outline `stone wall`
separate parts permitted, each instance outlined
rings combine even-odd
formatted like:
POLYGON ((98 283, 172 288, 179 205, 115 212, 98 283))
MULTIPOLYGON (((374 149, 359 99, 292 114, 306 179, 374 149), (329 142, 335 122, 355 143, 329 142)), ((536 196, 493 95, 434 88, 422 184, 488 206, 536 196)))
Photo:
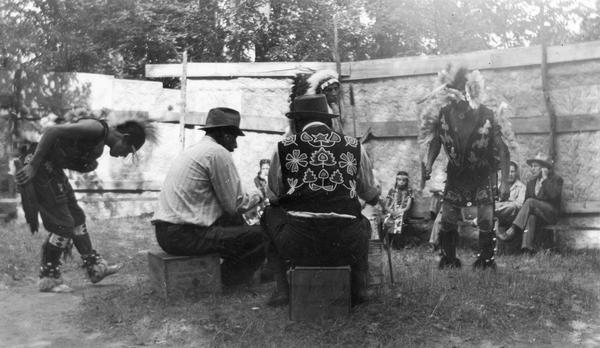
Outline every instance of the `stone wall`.
MULTIPOLYGON (((352 82, 354 89, 356 106, 354 111, 358 119, 372 122, 391 121, 418 121, 416 102, 434 86, 435 75, 420 75, 381 80, 352 82)), ((566 201, 600 201, 600 185, 595 183, 600 167, 596 155, 600 149, 600 139, 597 131, 559 133, 556 140, 557 147, 556 172, 565 178, 563 196, 566 201)), ((558 117, 600 114, 600 84, 594 78, 600 74, 600 60, 555 65, 549 70, 550 79, 551 97, 558 117)), ((509 104, 512 119, 521 118, 548 117, 543 98, 540 67, 522 67, 509 69, 483 70, 488 96, 504 101, 509 104)), ((405 139, 393 138, 375 138, 367 144, 384 187, 390 187, 393 183, 393 173, 400 168, 408 170, 412 177, 417 178, 420 172, 417 145, 414 138, 405 139)), ((545 134, 522 134, 519 129, 512 129, 516 134, 516 145, 512 157, 522 168, 524 178, 528 178, 529 172, 525 161, 539 152, 549 153, 549 136, 545 134)), ((443 166, 438 165, 434 172, 436 177, 443 177, 443 166)), ((438 182, 431 183, 427 187, 438 186, 438 182)))
MULTIPOLYGON (((597 155, 600 151, 599 129, 580 123, 580 116, 587 115, 596 121, 600 116, 600 56, 588 54, 591 48, 573 47, 552 49, 548 52, 565 52, 574 51, 573 56, 582 56, 575 51, 581 50, 587 58, 570 61, 564 57, 549 66, 550 95, 561 124, 556 140, 557 157, 556 172, 564 178, 563 198, 567 203, 600 202, 600 186, 596 182, 600 169, 597 155)), ((253 119, 245 125, 253 130, 239 140, 239 147, 233 154, 245 186, 251 186, 261 158, 269 158, 280 135, 273 133, 284 129, 291 82, 289 77, 265 75, 269 78, 250 78, 246 77, 189 79, 187 86, 187 110, 192 113, 206 113, 211 107, 224 106, 236 108, 248 119, 253 119)), ((353 116, 358 124, 399 124, 403 127, 418 122, 418 106, 416 102, 429 92, 435 84, 436 69, 423 70, 423 57, 397 59, 404 67, 412 61, 419 62, 420 68, 411 73, 378 72, 373 79, 350 68, 345 80, 342 106, 346 133, 353 134, 353 116), (349 105, 349 84, 354 90, 355 107, 349 105)), ((71 75, 68 87, 62 91, 84 91, 88 105, 94 109, 106 107, 115 110, 146 111, 151 118, 177 120, 176 113, 181 111, 180 91, 163 89, 158 82, 121 80, 106 76, 87 74, 71 75)), ((503 65, 475 61, 486 81, 486 92, 490 99, 490 105, 506 102, 509 106, 507 114, 515 124, 548 118, 542 91, 540 66, 530 62, 521 65, 510 60, 511 50, 489 52, 490 57, 504 56, 503 65)), ((139 183, 140 188, 148 184, 159 187, 170 164, 180 151, 178 140, 179 127, 175 124, 160 124, 160 144, 143 147, 139 164, 104 156, 96 175, 107 185, 120 182, 139 183)), ((374 132, 365 145, 374 163, 375 173, 385 193, 393 184, 395 173, 401 169, 409 171, 414 189, 419 189, 420 161, 416 133, 404 132, 402 136, 391 134, 374 132)), ((525 161, 539 152, 548 152, 550 136, 537 130, 524 131, 518 127, 513 127, 514 138, 512 158, 521 166, 524 180, 530 173, 525 161)), ((442 152, 434 168, 434 175, 421 194, 430 195, 429 189, 443 188, 445 156, 442 152)), ((473 61, 472 57, 485 56, 480 51, 448 57, 435 57, 437 67, 440 62, 473 61)), ((564 220, 569 223, 600 227, 598 216, 588 214, 581 218, 564 220)), ((186 130, 186 145, 190 146, 203 136, 203 131, 186 130)), ((517 49, 521 58, 526 50, 532 50, 530 56, 540 57, 534 47, 517 49)), ((363 135, 366 128, 359 125, 357 135, 363 135)), ((119 208, 118 212, 127 214, 128 210, 119 208)))

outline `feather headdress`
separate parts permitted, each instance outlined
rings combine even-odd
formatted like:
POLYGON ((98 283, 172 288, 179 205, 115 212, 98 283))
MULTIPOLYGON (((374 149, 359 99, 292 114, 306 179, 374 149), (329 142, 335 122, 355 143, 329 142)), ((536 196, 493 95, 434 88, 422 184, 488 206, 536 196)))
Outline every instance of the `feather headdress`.
MULTIPOLYGON (((290 102, 290 111, 291 109, 291 104, 297 96, 306 95, 322 94, 327 87, 336 84, 340 85, 337 75, 337 73, 331 70, 319 70, 312 73, 300 73, 296 75, 292 84, 292 90, 289 98, 290 102)), ((334 102, 328 100, 328 105, 329 113, 340 115, 339 99, 334 102)), ((343 122, 341 118, 334 118, 332 122, 334 130, 342 132, 343 130, 343 122)), ((289 128, 291 129, 292 125, 290 124, 289 128)))
POLYGON ((516 149, 516 141, 509 118, 510 110, 508 103, 499 100, 495 98, 489 98, 485 92, 485 83, 482 75, 478 70, 470 71, 464 67, 449 64, 445 69, 438 73, 438 75, 435 88, 423 98, 417 101, 420 123, 418 139, 421 151, 421 155, 425 156, 435 133, 435 129, 439 122, 439 113, 441 109, 452 102, 463 101, 467 101, 471 109, 477 109, 481 104, 485 104, 495 111, 495 117, 502 130, 503 140, 508 144, 512 151, 516 149))
POLYGON ((142 129, 144 139, 149 143, 155 144, 158 140, 158 131, 156 125, 150 120, 147 112, 133 111, 123 111, 116 113, 109 109, 104 108, 99 111, 92 111, 86 108, 77 108, 68 112, 64 115, 64 119, 68 122, 76 122, 81 119, 90 117, 106 121, 109 126, 114 127, 118 129, 126 124, 135 124, 141 131, 142 129))
POLYGON ((320 94, 326 87, 335 83, 339 84, 339 81, 337 75, 334 71, 328 70, 319 70, 310 76, 307 81, 309 85, 309 87, 305 94, 320 94))
POLYGON ((158 141, 158 130, 155 123, 150 120, 147 112, 135 111, 127 111, 116 113, 107 109, 102 109, 101 114, 106 114, 107 123, 112 126, 118 129, 126 124, 131 123, 137 124, 143 131, 145 141, 151 144, 156 144, 158 141))
POLYGON ((320 70, 311 74, 309 73, 300 73, 296 75, 292 84, 292 90, 290 96, 290 103, 297 97, 303 95, 309 95, 320 94, 326 87, 335 83, 339 84, 339 81, 335 72, 331 70, 320 70))
POLYGON ((292 85, 290 96, 289 95, 290 106, 296 97, 301 96, 307 94, 307 90, 308 90, 310 86, 308 80, 311 74, 305 73, 299 73, 295 75, 292 85))

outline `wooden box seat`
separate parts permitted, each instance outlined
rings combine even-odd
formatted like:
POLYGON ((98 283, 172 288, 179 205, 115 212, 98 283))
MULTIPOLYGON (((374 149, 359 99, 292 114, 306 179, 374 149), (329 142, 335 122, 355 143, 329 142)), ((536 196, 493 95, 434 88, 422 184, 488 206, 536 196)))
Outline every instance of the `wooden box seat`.
POLYGON ((177 256, 168 254, 163 251, 148 251, 149 276, 152 284, 161 297, 165 299, 171 299, 194 296, 213 293, 220 293, 222 288, 221 283, 220 258, 218 254, 211 254, 200 256, 177 256))

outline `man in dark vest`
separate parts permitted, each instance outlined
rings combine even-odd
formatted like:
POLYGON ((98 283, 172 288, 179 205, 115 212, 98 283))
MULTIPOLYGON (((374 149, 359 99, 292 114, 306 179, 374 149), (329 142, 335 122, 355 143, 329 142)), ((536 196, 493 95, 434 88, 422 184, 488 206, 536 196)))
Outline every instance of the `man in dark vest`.
POLYGON ((493 189, 496 185, 496 171, 501 168, 502 174, 501 197, 508 197, 509 186, 507 180, 508 176, 509 158, 508 148, 502 139, 501 128, 495 118, 494 112, 481 103, 481 94, 483 90, 483 78, 478 71, 469 72, 466 68, 458 68, 452 75, 442 89, 445 101, 438 114, 433 114, 429 129, 431 140, 428 150, 427 161, 425 166, 426 178, 430 177, 433 165, 443 145, 448 157, 446 186, 444 191, 440 235, 440 244, 442 255, 439 265, 439 269, 460 267, 462 262, 455 256, 458 237, 457 223, 461 215, 461 208, 473 205, 477 206, 477 226, 479 230, 479 253, 473 267, 477 269, 495 268, 495 234, 493 230, 494 198, 493 189))
POLYGON ((358 139, 332 131, 332 119, 338 116, 329 113, 325 95, 308 95, 295 98, 291 105, 291 112, 285 115, 291 119, 293 134, 280 141, 272 160, 269 175, 269 187, 276 197, 265 210, 262 221, 271 242, 268 254, 269 261, 275 270, 276 290, 267 304, 274 306, 284 305, 289 302, 289 289, 285 273, 284 260, 293 266, 351 266, 351 287, 352 303, 356 305, 366 300, 368 241, 370 234, 370 222, 361 215, 360 197, 369 204, 376 204, 379 198, 380 190, 376 187, 372 173, 372 165, 358 139))

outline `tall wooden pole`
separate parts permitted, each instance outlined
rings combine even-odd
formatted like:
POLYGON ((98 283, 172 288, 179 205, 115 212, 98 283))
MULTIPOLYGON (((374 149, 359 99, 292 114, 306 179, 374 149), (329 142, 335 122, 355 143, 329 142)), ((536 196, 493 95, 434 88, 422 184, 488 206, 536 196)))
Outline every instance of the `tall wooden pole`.
MULTIPOLYGON (((333 52, 336 65, 336 71, 338 75, 338 81, 340 81, 340 93, 341 91, 341 60, 339 52, 338 26, 337 14, 335 12, 333 16, 333 21, 334 47, 333 52)), ((341 102, 338 93, 338 105, 340 116, 340 123, 343 129, 344 122, 341 102)))
POLYGON ((542 1, 540 6, 541 28, 541 39, 542 61, 541 66, 542 88, 545 105, 549 118, 550 123, 549 144, 549 156, 554 163, 556 159, 556 115, 554 107, 551 100, 548 78, 547 49, 547 33, 545 23, 545 10, 544 2, 542 1))
POLYGON ((186 122, 187 102, 187 49, 183 50, 182 64, 181 87, 181 111, 179 123, 180 125, 180 129, 179 140, 182 152, 185 147, 185 126, 186 122))

